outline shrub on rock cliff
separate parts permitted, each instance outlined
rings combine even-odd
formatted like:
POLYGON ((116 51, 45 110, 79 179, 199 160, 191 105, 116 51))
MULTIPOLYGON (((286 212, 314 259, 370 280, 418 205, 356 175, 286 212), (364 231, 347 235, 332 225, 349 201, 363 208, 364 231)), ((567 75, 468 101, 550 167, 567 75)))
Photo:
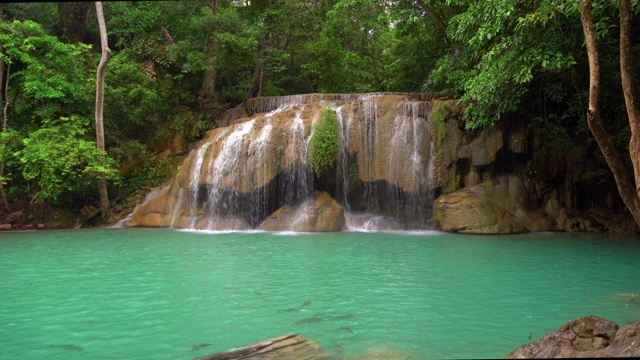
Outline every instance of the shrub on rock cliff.
POLYGON ((311 168, 318 177, 323 173, 334 168, 338 157, 340 143, 338 135, 339 127, 337 116, 334 110, 327 108, 321 113, 320 118, 313 126, 313 132, 310 143, 311 159, 311 168))

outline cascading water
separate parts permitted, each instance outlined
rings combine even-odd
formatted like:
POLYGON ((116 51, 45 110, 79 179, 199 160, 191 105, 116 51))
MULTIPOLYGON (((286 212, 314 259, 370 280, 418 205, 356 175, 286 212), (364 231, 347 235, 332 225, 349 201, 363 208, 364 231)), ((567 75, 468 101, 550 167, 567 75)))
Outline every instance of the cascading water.
POLYGON ((401 102, 397 106, 393 120, 379 118, 379 101, 375 97, 362 100, 361 107, 355 106, 346 113, 340 113, 338 117, 340 125, 340 139, 344 145, 340 156, 338 188, 337 193, 346 210, 346 224, 348 229, 378 230, 383 229, 422 229, 430 227, 431 207, 433 200, 431 188, 433 176, 432 143, 429 136, 426 103, 413 101, 401 102), (360 149, 349 149, 347 141, 352 138, 352 134, 359 134, 360 149), (361 181, 352 181, 357 170, 361 181), (361 121, 354 122, 353 119, 362 116, 361 121))
POLYGON ((301 116, 300 111, 296 111, 291 126, 291 142, 286 149, 285 155, 288 159, 288 163, 297 164, 286 173, 283 180, 280 185, 280 191, 284 196, 284 202, 287 204, 295 204, 309 196, 313 189, 313 179, 307 165, 307 158, 309 141, 311 136, 307 134, 307 129, 301 116))
POLYGON ((405 166, 411 169, 409 173, 414 174, 410 180, 410 188, 413 189, 414 196, 399 196, 398 201, 401 207, 400 211, 404 212, 410 227, 415 228, 427 227, 431 224, 426 220, 431 218, 430 206, 433 202, 433 161, 433 148, 434 144, 428 132, 428 118, 425 103, 408 102, 399 104, 396 119, 396 130, 393 137, 391 154, 389 161, 395 168, 395 174, 399 173, 399 163, 395 160, 402 157, 396 154, 406 147, 411 149, 410 161, 405 166), (427 149, 425 144, 429 144, 426 163, 423 155, 427 149))
POLYGON ((220 150, 217 154, 213 154, 216 160, 210 161, 210 165, 207 171, 207 176, 213 180, 206 185, 206 194, 204 198, 204 206, 210 216, 206 216, 204 228, 219 228, 217 221, 222 217, 241 213, 242 200, 234 190, 234 184, 237 184, 246 174, 246 162, 238 156, 241 152, 246 135, 252 130, 256 120, 253 119, 236 125, 234 129, 222 142, 220 150))
POLYGON ((149 204, 130 224, 144 226, 171 226, 185 228, 224 230, 256 228, 271 214, 283 206, 296 206, 309 198, 319 186, 344 207, 347 230, 389 230, 429 228, 433 201, 433 143, 428 122, 429 102, 424 94, 331 94, 327 95, 313 94, 272 98, 250 99, 252 118, 231 120, 230 126, 213 130, 198 149, 194 150, 185 160, 184 167, 189 170, 179 174, 156 204, 149 204), (332 108, 337 114, 341 147, 334 179, 315 181, 308 162, 312 158, 308 152, 314 122, 326 107, 332 108), (162 219, 158 225, 148 225, 157 218, 162 219), (158 214, 145 216, 144 211, 158 214))

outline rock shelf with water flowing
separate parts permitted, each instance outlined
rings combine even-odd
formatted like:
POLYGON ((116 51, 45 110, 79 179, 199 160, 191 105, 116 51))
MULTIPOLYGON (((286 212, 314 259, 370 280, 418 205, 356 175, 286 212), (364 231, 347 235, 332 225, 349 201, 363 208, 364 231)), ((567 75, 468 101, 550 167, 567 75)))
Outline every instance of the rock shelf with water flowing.
POLYGON ((211 130, 184 161, 179 172, 162 192, 138 208, 126 222, 126 226, 169 227, 214 230, 243 230, 263 227, 273 230, 288 230, 333 231, 342 228, 381 229, 425 229, 430 227, 434 189, 433 158, 433 139, 429 122, 430 96, 423 94, 377 94, 316 94, 269 98, 250 99, 242 111, 234 111, 227 115, 228 125, 211 130), (339 120, 341 149, 333 172, 316 177, 310 169, 311 155, 309 149, 313 126, 322 110, 328 107, 336 111, 339 120), (288 221, 275 221, 282 212, 288 214, 288 221))
MULTIPOLYGON (((535 183, 527 177, 528 166, 537 164, 529 152, 527 130, 516 123, 502 123, 490 129, 474 132, 465 130, 464 109, 453 100, 428 94, 394 93, 372 93, 368 94, 313 94, 249 99, 216 120, 216 125, 184 160, 178 172, 169 183, 137 208, 124 222, 124 226, 168 227, 207 230, 325 231, 348 230, 421 230, 436 227, 455 232, 500 233, 553 230, 555 225, 546 209, 557 209, 539 201, 535 183), (311 169, 312 155, 310 145, 315 123, 327 108, 334 110, 338 119, 340 147, 334 168, 317 176, 311 169)), ((550 198, 554 204, 564 201, 550 198)))

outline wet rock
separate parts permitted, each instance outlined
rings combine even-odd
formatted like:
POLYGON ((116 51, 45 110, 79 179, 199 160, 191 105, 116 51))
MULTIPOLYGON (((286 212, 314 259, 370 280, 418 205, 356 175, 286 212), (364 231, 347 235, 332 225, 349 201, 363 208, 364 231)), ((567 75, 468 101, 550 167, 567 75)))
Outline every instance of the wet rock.
POLYGON ((262 230, 273 231, 323 232, 336 231, 342 230, 345 224, 345 220, 343 207, 330 197, 329 193, 314 190, 312 198, 306 200, 296 207, 285 205, 269 216, 267 218, 260 227, 262 230))
POLYGON ((504 358, 511 359, 534 358, 571 358, 614 357, 640 357, 640 322, 628 325, 621 328, 616 324, 608 320, 592 315, 583 317, 572 320, 563 325, 557 330, 552 332, 529 344, 524 345, 510 353, 504 358))
POLYGON ((165 190, 159 190, 160 194, 146 203, 141 205, 132 215, 130 219, 125 222, 124 226, 137 227, 135 226, 144 227, 166 227, 171 225, 170 216, 169 216, 171 204, 171 198, 169 192, 165 190))
POLYGON ((629 213, 619 214, 609 211, 592 209, 588 211, 582 212, 564 207, 559 210, 555 219, 557 229, 566 232, 605 232, 621 234, 629 234, 631 235, 640 233, 640 230, 632 217, 629 213))
POLYGON ((554 226, 553 220, 537 209, 537 205, 532 198, 529 190, 524 182, 515 176, 501 176, 483 182, 476 186, 440 196, 435 203, 435 220, 439 223, 442 230, 452 232, 487 234, 504 234, 553 230, 554 226))
POLYGON ((479 234, 507 234, 529 232, 528 228, 521 223, 503 208, 487 199, 480 198, 467 189, 463 189, 453 193, 442 196, 436 200, 435 207, 435 217, 443 231, 450 232, 470 233, 479 234))

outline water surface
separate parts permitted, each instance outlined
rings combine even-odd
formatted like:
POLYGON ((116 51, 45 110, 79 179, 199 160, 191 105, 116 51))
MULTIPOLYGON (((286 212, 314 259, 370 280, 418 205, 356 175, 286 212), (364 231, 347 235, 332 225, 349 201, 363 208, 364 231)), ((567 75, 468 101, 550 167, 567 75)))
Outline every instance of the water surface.
POLYGON ((403 233, 368 233, 296 234, 253 232, 211 233, 137 228, 0 233, 0 359, 190 359, 289 333, 301 333, 343 359, 380 353, 401 358, 498 358, 577 317, 592 313, 623 325, 640 320, 640 250, 638 238, 546 233, 509 236, 465 236, 433 232, 403 233))

